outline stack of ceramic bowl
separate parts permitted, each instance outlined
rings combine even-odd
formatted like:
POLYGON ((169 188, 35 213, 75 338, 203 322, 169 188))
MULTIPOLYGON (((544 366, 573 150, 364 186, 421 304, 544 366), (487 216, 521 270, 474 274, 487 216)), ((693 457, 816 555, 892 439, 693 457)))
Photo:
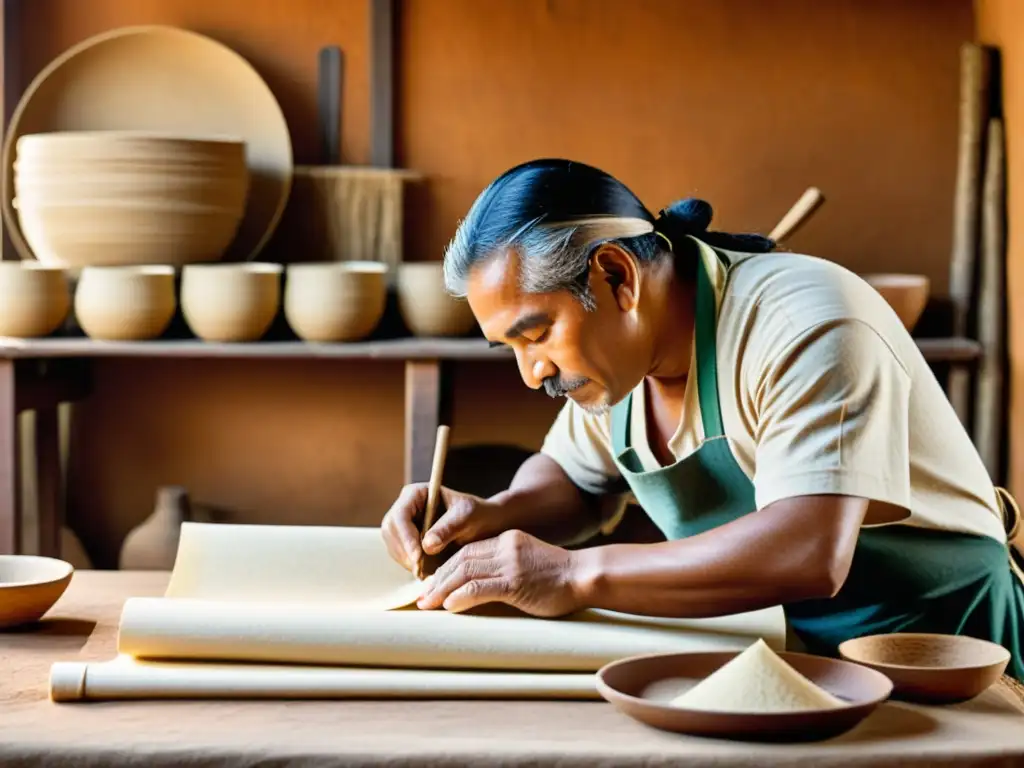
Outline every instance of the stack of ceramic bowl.
POLYGON ((234 237, 244 212, 250 182, 244 144, 241 140, 185 138, 126 132, 60 132, 24 135, 18 140, 14 174, 15 206, 22 231, 37 260, 46 264, 76 268, 94 266, 178 265, 219 260, 234 237))

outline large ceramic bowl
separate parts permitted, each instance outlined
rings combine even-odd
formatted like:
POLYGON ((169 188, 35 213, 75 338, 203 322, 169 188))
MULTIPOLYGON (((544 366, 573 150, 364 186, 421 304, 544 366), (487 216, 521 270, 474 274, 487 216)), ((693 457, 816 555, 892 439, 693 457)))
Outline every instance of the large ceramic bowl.
POLYGON ((284 297, 284 312, 290 327, 303 340, 314 342, 346 342, 359 340, 369 335, 376 328, 384 313, 387 295, 387 267, 384 263, 361 261, 299 264, 288 265, 284 297))
POLYGON ((475 326, 475 319, 467 302, 452 297, 445 289, 443 275, 443 266, 441 262, 408 262, 399 265, 397 285, 399 309, 408 328, 415 336, 432 337, 463 336, 475 326))
POLYGON ((180 295, 180 303, 185 321, 195 335, 204 340, 214 342, 245 342, 258 340, 264 336, 275 318, 280 307, 282 265, 256 262, 236 264, 193 264, 183 268, 180 295))
POLYGON ((0 336, 28 338, 47 336, 58 329, 67 317, 71 304, 69 281, 65 270, 32 262, 0 261, 0 336))
POLYGON ((127 132, 87 132, 28 135, 19 140, 14 182, 17 195, 13 202, 22 231, 39 262, 72 267, 165 264, 172 265, 219 260, 235 237, 245 209, 249 181, 244 144, 237 140, 210 140, 155 136, 127 132))
POLYGON ((173 318, 176 307, 174 268, 168 266, 144 266, 140 267, 87 267, 82 270, 75 292, 75 314, 80 327, 90 338, 104 340, 147 340, 161 336, 173 318))

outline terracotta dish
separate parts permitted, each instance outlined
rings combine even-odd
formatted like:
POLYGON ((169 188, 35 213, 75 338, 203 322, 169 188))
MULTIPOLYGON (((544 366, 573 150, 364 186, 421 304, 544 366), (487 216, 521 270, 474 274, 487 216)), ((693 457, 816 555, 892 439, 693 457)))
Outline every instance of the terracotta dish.
POLYGON ((147 340, 161 336, 172 320, 176 309, 175 272, 171 266, 143 266, 139 267, 87 267, 82 270, 75 292, 75 315, 82 330, 93 339, 110 340, 147 340))
POLYGON ((903 274, 867 274, 862 276, 892 307, 908 331, 912 331, 917 323, 928 302, 930 291, 930 281, 925 275, 903 274))
POLYGON ((71 304, 69 282, 65 270, 32 262, 6 262, 0 262, 0 336, 23 338, 43 337, 49 335, 58 329, 67 317, 71 304))
POLYGON ((820 687, 848 702, 848 706, 833 709, 773 714, 755 713, 730 713, 689 710, 669 705, 668 701, 705 678, 737 656, 738 652, 698 652, 678 654, 660 654, 630 658, 611 663, 598 672, 597 685, 600 694, 622 712, 643 723, 659 729, 699 736, 764 741, 809 741, 830 738, 850 730, 870 714, 892 691, 892 683, 883 674, 852 663, 805 654, 782 652, 778 654, 789 665, 820 687))
POLYGON ((180 304, 186 323, 199 338, 213 342, 242 342, 257 341, 265 335, 280 309, 282 265, 266 263, 243 263, 239 264, 197 264, 185 266, 182 273, 180 304))
POLYGON ((39 620, 59 599, 69 584, 74 570, 70 563, 52 558, 21 555, 0 555, 0 627, 7 628, 31 623, 39 620))
POLYGON ((409 330, 416 336, 431 337, 463 336, 475 326, 475 319, 467 302, 450 296, 445 289, 442 262, 407 262, 399 266, 397 284, 398 299, 400 312, 409 330))
POLYGON ((166 26, 124 27, 89 39, 67 50, 50 64, 33 80, 15 109, 5 135, 3 147, 2 210, 5 227, 22 259, 34 256, 22 232, 14 207, 14 164, 17 142, 26 134, 86 131, 142 131, 187 138, 232 137, 244 141, 251 186, 242 222, 227 252, 228 260, 254 259, 272 235, 288 199, 293 165, 290 133, 279 105, 266 83, 247 61, 225 45, 192 31, 166 26))
POLYGON ((936 704, 963 701, 977 696, 1001 678, 1010 660, 1010 651, 995 643, 965 636, 907 633, 868 636, 847 641, 838 647, 842 657, 883 673, 894 682, 893 697, 936 704))
POLYGON ((284 298, 284 310, 286 319, 295 333, 306 342, 351 342, 367 337, 377 327, 386 309, 388 265, 379 262, 358 261, 354 262, 298 264, 288 266, 284 298))

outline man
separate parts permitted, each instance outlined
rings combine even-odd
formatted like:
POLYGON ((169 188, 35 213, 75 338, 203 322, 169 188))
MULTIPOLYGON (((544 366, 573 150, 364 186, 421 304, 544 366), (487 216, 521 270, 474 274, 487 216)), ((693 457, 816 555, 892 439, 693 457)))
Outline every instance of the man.
POLYGON ((539 452, 524 463, 508 490, 486 500, 444 489, 445 512, 420 542, 416 525, 425 504, 426 487, 408 486, 384 519, 383 535, 393 557, 412 569, 425 554, 455 553, 436 571, 418 605, 424 609, 464 610, 497 600, 538 616, 558 616, 586 607, 662 616, 710 617, 782 604, 791 627, 812 652, 830 653, 846 638, 896 631, 959 633, 991 639, 1012 651, 1011 675, 1023 679, 1024 582, 1008 541, 1017 505, 991 481, 974 447, 914 342, 886 302, 855 274, 822 259, 780 252, 764 237, 709 232, 710 206, 694 199, 675 204, 655 218, 623 184, 598 169, 566 160, 539 160, 511 169, 486 188, 463 221, 444 259, 449 290, 466 297, 488 340, 513 348, 525 384, 568 399, 539 452), (615 523, 628 490, 665 535, 666 542, 566 549, 615 523))

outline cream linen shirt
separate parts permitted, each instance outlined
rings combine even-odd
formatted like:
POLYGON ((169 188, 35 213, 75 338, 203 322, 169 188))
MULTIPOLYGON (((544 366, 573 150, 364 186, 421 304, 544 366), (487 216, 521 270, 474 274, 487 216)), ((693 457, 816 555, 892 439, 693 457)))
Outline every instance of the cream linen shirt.
MULTIPOLYGON (((717 334, 718 388, 724 427, 733 456, 753 483, 758 509, 785 498, 821 494, 860 496, 872 500, 866 526, 901 522, 919 527, 980 534, 1006 542, 995 489, 974 446, 912 338, 887 302, 855 274, 827 260, 785 252, 751 255, 725 252, 734 265, 729 280, 710 249, 703 254, 715 287, 719 311, 717 334)), ((622 483, 611 445, 611 413, 591 415, 568 399, 549 431, 541 450, 558 463, 578 487, 605 496, 622 483)), ((677 461, 692 453, 704 439, 694 369, 692 364, 680 423, 668 446, 677 461)), ((635 388, 629 438, 646 471, 659 467, 646 436, 645 383, 635 388)), ((613 528, 629 497, 624 496, 605 525, 613 528)))

